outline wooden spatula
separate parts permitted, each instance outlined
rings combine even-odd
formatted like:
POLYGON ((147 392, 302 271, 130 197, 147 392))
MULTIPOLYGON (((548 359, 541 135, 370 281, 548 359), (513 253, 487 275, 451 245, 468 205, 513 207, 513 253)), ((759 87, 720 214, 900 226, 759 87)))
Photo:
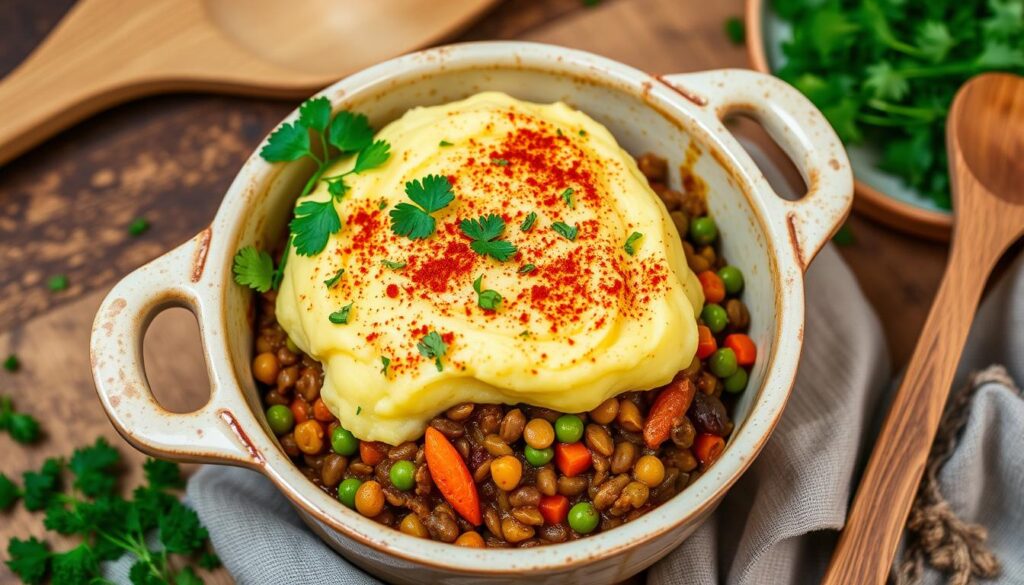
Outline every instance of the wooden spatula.
POLYGON ((138 96, 169 91, 210 91, 301 98, 349 73, 379 61, 437 41, 459 30, 497 0, 80 0, 30 57, 0 83, 0 166, 46 138, 97 111, 138 96))
POLYGON ((984 74, 967 82, 956 95, 946 124, 955 216, 952 245, 946 271, 903 380, 894 399, 858 489, 845 526, 823 582, 829 585, 881 585, 886 581, 901 534, 920 481, 967 335, 987 278, 1003 252, 1024 233, 1024 77, 1008 74, 984 74))

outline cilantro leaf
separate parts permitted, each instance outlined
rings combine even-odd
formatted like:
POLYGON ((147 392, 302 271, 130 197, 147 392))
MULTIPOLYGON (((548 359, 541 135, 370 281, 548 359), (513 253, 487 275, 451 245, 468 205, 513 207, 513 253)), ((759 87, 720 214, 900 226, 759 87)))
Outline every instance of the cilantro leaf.
POLYGON ((460 227, 463 233, 472 239, 471 248, 480 255, 488 255, 502 262, 506 261, 516 253, 517 249, 512 243, 504 240, 495 240, 504 232, 505 222, 501 217, 495 214, 491 214, 486 216, 482 216, 477 219, 465 219, 460 222, 460 227))
POLYGON ((991 42, 986 44, 983 52, 977 57, 976 62, 979 67, 986 69, 1005 69, 1020 68, 1024 67, 1024 48, 1019 47, 1015 48, 1008 44, 1000 42, 991 42))
POLYGON ((9 478, 4 474, 0 472, 0 510, 5 510, 13 505, 16 500, 20 498, 21 492, 17 485, 9 478))
POLYGON ((881 61, 866 68, 867 77, 864 83, 865 87, 871 91, 872 98, 900 101, 909 91, 909 84, 903 75, 895 71, 889 61, 881 61))
POLYGON ((852 45, 855 39, 854 34, 860 29, 860 25, 847 14, 837 8, 823 7, 810 14, 807 28, 801 31, 807 35, 807 41, 817 53, 820 59, 827 62, 832 55, 852 45))
POLYGON ((734 45, 744 45, 746 34, 744 22, 739 18, 734 16, 727 19, 724 24, 724 28, 726 35, 734 45))
POLYGON ((352 172, 358 173, 378 167, 385 163, 390 158, 390 146, 388 142, 381 140, 373 142, 359 152, 352 172))
POLYGON ((530 212, 528 215, 520 225, 521 231, 525 232, 529 232, 532 228, 537 218, 536 212, 530 212))
POLYGON ((413 239, 425 239, 434 233, 436 224, 435 220, 430 214, 446 207, 454 200, 451 183, 445 177, 438 175, 429 175, 420 180, 413 180, 405 184, 405 191, 407 195, 416 205, 405 203, 399 203, 390 213, 392 230, 395 234, 413 239))
POLYGON ((44 525, 47 529, 61 534, 68 535, 79 533, 85 529, 86 521, 80 513, 75 509, 68 508, 65 504, 56 501, 52 501, 46 508, 44 519, 44 525))
POLYGON ((624 250, 631 256, 635 255, 636 251, 636 242, 642 238, 643 234, 639 232, 633 231, 630 235, 626 240, 624 244, 624 250))
POLYGON ((313 256, 320 253, 326 246, 331 235, 341 230, 341 222, 332 200, 322 202, 306 200, 299 204, 295 210, 295 216, 289 224, 293 237, 293 244, 298 255, 305 256, 313 256))
POLYGON ((330 121, 331 111, 331 105, 329 100, 323 96, 309 99, 302 103, 299 108, 299 113, 298 124, 315 131, 321 133, 325 131, 330 121))
POLYGON ((208 536, 207 530, 203 527, 195 511, 181 503, 175 500, 168 510, 159 517, 158 524, 160 539, 167 551, 173 553, 190 554, 199 550, 203 547, 208 536))
POLYGON ((956 41, 950 33, 945 23, 932 20, 923 23, 918 29, 915 40, 922 56, 934 63, 943 61, 951 49, 956 45, 956 41))
POLYGON ((142 216, 134 220, 129 224, 128 229, 129 234, 133 236, 139 236, 148 231, 150 224, 148 220, 142 216))
POLYGON ((339 282, 343 275, 346 270, 342 268, 337 271, 333 276, 328 279, 324 281, 325 287, 329 289, 333 288, 339 282))
POLYGON ((434 359, 436 367, 439 372, 443 371, 443 365, 441 359, 447 352, 448 347, 439 334, 435 331, 431 331, 417 343, 417 348, 420 354, 425 357, 434 359))
POLYGON ((61 460, 54 458, 49 458, 44 463, 42 467, 38 472, 32 471, 23 473, 23 484, 24 488, 23 497, 25 508, 31 511, 36 511, 45 509, 60 487, 60 476, 63 466, 61 460))
POLYGON ((339 310, 331 313, 329 316, 329 321, 334 324, 348 324, 353 303, 350 303, 339 310))
POLYGON ((284 123, 270 135, 266 145, 260 150, 260 157, 269 162, 278 162, 293 161, 310 154, 311 143, 308 128, 298 123, 284 123))
POLYGON ((578 234, 578 226, 571 226, 563 222, 557 222, 552 225, 552 229, 561 236, 571 241, 575 240, 578 234))
POLYGON ((482 290, 482 283, 483 275, 481 274, 473 283, 473 289, 478 295, 478 306, 486 310, 493 311, 497 310, 502 300, 502 296, 496 291, 492 290, 482 290))
POLYGON ((52 579, 53 583, 64 585, 89 585, 92 579, 99 575, 99 566, 91 548, 84 543, 66 552, 52 555, 51 559, 52 579))
POLYGON ((573 197, 574 193, 574 189, 570 187, 565 189, 560 195, 560 196, 569 208, 574 208, 575 206, 573 197))
POLYGON ((370 145, 373 137, 373 130, 365 115, 346 111, 340 111, 331 122, 328 137, 330 143, 344 153, 359 151, 370 145))
POLYGON ((48 569, 50 553, 46 544, 32 537, 27 540, 12 538, 8 544, 7 550, 10 558, 5 564, 25 583, 32 585, 41 583, 48 569))
POLYGON ((170 461, 152 458, 148 458, 143 465, 144 474, 147 482, 151 488, 159 489, 174 488, 180 488, 184 487, 184 480, 181 475, 181 470, 178 464, 170 461))
POLYGON ((237 284, 249 287, 261 293, 266 292, 272 287, 274 274, 273 260, 267 252, 261 251, 252 246, 248 246, 239 250, 235 255, 233 267, 234 278, 237 284))
POLYGON ((7 422, 7 429, 12 438, 19 443, 26 444, 35 442, 39 435, 39 424, 37 420, 30 415, 22 413, 12 413, 7 422))

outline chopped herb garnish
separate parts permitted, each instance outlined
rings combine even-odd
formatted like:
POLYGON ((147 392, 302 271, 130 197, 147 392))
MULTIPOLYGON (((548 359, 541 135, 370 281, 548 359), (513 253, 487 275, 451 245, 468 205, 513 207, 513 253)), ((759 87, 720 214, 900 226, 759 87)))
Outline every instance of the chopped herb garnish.
POLYGON ((20 367, 20 361, 16 354, 11 354, 3 361, 3 368, 10 372, 16 372, 20 367))
POLYGON ((10 397, 2 396, 0 399, 0 430, 6 430, 16 442, 25 444, 34 442, 39 437, 39 424, 35 418, 30 415, 17 412, 10 397))
POLYGON ((533 264, 527 264, 523 266, 518 270, 518 274, 527 274, 533 272, 537 267, 533 264))
POLYGON ((565 189, 560 195, 560 196, 570 208, 574 208, 575 204, 573 199, 574 189, 570 187, 565 189))
POLYGON ((348 324, 351 310, 353 306, 353 302, 348 304, 339 310, 330 314, 329 317, 329 321, 334 324, 348 324))
POLYGON ((390 358, 383 356, 381 357, 382 367, 380 371, 383 375, 387 376, 389 367, 391 363, 390 358))
POLYGON ((570 226, 563 222, 557 222, 552 225, 552 229, 557 233, 567 239, 573 242, 576 238, 578 233, 578 226, 570 226))
POLYGON ((384 266, 392 270, 400 270, 406 266, 406 262, 400 262, 402 261, 396 262, 385 259, 381 261, 384 266))
POLYGON ((326 246, 330 236, 341 229, 341 222, 332 199, 325 201, 316 201, 308 200, 301 203, 295 208, 295 216, 288 225, 293 235, 293 244, 298 255, 305 256, 313 256, 319 254, 326 246))
POLYGON ((528 330, 524 330, 518 335, 521 337, 529 337, 530 333, 528 330))
POLYGON ((529 232, 532 228, 537 218, 536 212, 530 212, 521 224, 521 231, 525 232, 529 232))
POLYGON ((67 275, 62 274, 52 276, 48 279, 47 284, 48 289, 53 292, 59 292, 67 289, 69 285, 69 281, 67 275))
POLYGON ((473 283, 473 289, 478 293, 478 305, 485 310, 496 311, 502 301, 502 297, 497 291, 491 290, 482 290, 482 281, 483 275, 481 274, 473 283))
POLYGON ((439 175, 428 175, 421 180, 413 180, 405 184, 405 193, 416 205, 403 202, 398 204, 390 212, 392 230, 395 234, 407 237, 411 239, 425 239, 434 233, 436 224, 435 220, 430 214, 447 207, 454 199, 451 184, 446 177, 439 175))
POLYGON ((492 163, 499 166, 508 166, 509 162, 507 159, 504 159, 499 158, 495 159, 492 159, 492 163))
POLYGON ((340 280, 346 270, 342 268, 337 271, 333 276, 328 279, 324 281, 325 286, 329 289, 333 288, 340 280))
POLYGON ((357 406, 356 413, 357 416, 360 415, 362 410, 361 406, 357 406))
POLYGON ((636 250, 635 243, 643 237, 642 233, 634 231, 626 240, 624 244, 624 251, 631 256, 635 254, 636 250))
POLYGON ((381 199, 378 204, 378 208, 379 210, 383 210, 387 207, 387 203, 386 199, 382 198, 381 199))
POLYGON ((454 145, 450 142, 446 140, 441 140, 439 144, 440 147, 449 147, 454 145))
POLYGON ((561 129, 559 128, 560 129, 556 129, 556 134, 559 136, 563 136, 563 133, 561 129))
POLYGON ((475 219, 465 219, 461 221, 460 226, 464 234, 473 239, 470 246, 475 252, 481 255, 488 255, 503 262, 509 259, 516 251, 516 247, 510 242, 503 240, 496 240, 503 232, 505 228, 505 221, 495 213, 475 219))
POLYGON ((745 41, 745 27, 743 21, 739 18, 734 16, 727 19, 724 24, 724 28, 726 35, 734 45, 743 45, 745 41))
POLYGON ((139 217, 131 222, 128 227, 129 234, 133 236, 138 236, 143 234, 149 229, 150 225, 149 221, 143 217, 139 217))
POLYGON ((443 370, 443 365, 441 359, 447 352, 448 347, 439 334, 435 331, 431 331, 417 343, 417 348, 420 354, 425 357, 434 359, 436 367, 439 372, 443 370))
POLYGON ((235 280, 238 284, 249 287, 261 293, 266 292, 272 287, 274 275, 273 260, 267 252, 261 251, 252 246, 248 246, 239 250, 234 257, 233 271, 235 280))
POLYGON ((581 129, 580 131, 579 129, 579 136, 583 137, 587 135, 587 133, 585 130, 581 129))

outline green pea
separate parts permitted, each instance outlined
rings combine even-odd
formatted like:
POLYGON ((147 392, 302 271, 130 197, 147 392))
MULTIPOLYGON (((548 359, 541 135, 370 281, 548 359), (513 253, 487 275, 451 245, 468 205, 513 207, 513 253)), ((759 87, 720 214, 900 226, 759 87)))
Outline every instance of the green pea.
POLYGON ((697 217, 691 220, 689 231, 689 237, 696 245, 707 245, 712 243, 717 239, 718 235, 717 225, 713 219, 709 217, 697 217))
POLYGON ((401 460, 395 463, 390 469, 389 475, 392 485, 396 488, 402 491, 410 491, 415 485, 415 479, 416 467, 411 461, 401 460))
POLYGON ((576 504, 571 508, 568 514, 568 521, 570 528, 581 534, 588 534, 596 529, 600 520, 600 516, 593 505, 589 502, 584 501, 576 504))
POLYGON ((717 334, 724 330, 728 322, 728 316, 724 308, 717 304, 706 304, 701 313, 700 317, 703 322, 712 332, 717 334))
POLYGON ((728 392, 733 393, 737 393, 741 392, 745 389, 748 382, 748 374, 745 370, 740 368, 732 375, 728 377, 723 381, 724 389, 728 392))
POLYGON ((720 269, 717 273, 723 282, 726 292, 731 295, 738 294, 742 289, 744 285, 744 278, 742 272, 737 267, 730 265, 726 265, 720 269))
POLYGON ((348 478, 341 482, 338 487, 338 499, 346 506, 352 509, 355 509, 355 501, 356 493, 362 483, 359 479, 353 478, 348 478))
POLYGON ((582 421, 578 416, 570 414, 566 414, 557 419, 554 426, 556 435, 558 441, 564 443, 574 443, 580 441, 584 432, 584 425, 582 421))
POLYGON ((528 445, 525 447, 524 454, 526 459, 529 464, 535 467, 540 467, 550 462, 553 457, 554 453, 553 449, 550 447, 542 449, 537 449, 528 445))
POLYGON ((266 414, 267 421, 273 432, 277 435, 282 435, 288 432, 293 428, 294 422, 294 416, 291 410, 287 407, 283 405, 273 405, 267 409, 266 414))
POLYGON ((338 425, 332 432, 330 437, 332 449, 336 453, 345 456, 353 455, 358 449, 358 441, 351 432, 338 425))
POLYGON ((708 361, 709 368, 714 375, 723 379, 727 378, 735 374, 738 368, 735 352, 730 348, 720 348, 711 355, 708 361))

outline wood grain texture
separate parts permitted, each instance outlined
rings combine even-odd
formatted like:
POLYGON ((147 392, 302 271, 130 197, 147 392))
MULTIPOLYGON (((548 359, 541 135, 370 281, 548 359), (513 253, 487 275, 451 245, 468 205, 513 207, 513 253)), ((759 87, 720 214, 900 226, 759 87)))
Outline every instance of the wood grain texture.
POLYGON ((893 400, 859 486, 844 529, 823 582, 828 585, 882 585, 886 581, 944 409, 959 359, 988 276, 1003 252, 1024 233, 1024 151, 1024 77, 990 73, 973 79, 959 91, 951 108, 947 128, 953 201, 957 213, 953 231, 952 248, 945 274, 904 377, 893 400))

